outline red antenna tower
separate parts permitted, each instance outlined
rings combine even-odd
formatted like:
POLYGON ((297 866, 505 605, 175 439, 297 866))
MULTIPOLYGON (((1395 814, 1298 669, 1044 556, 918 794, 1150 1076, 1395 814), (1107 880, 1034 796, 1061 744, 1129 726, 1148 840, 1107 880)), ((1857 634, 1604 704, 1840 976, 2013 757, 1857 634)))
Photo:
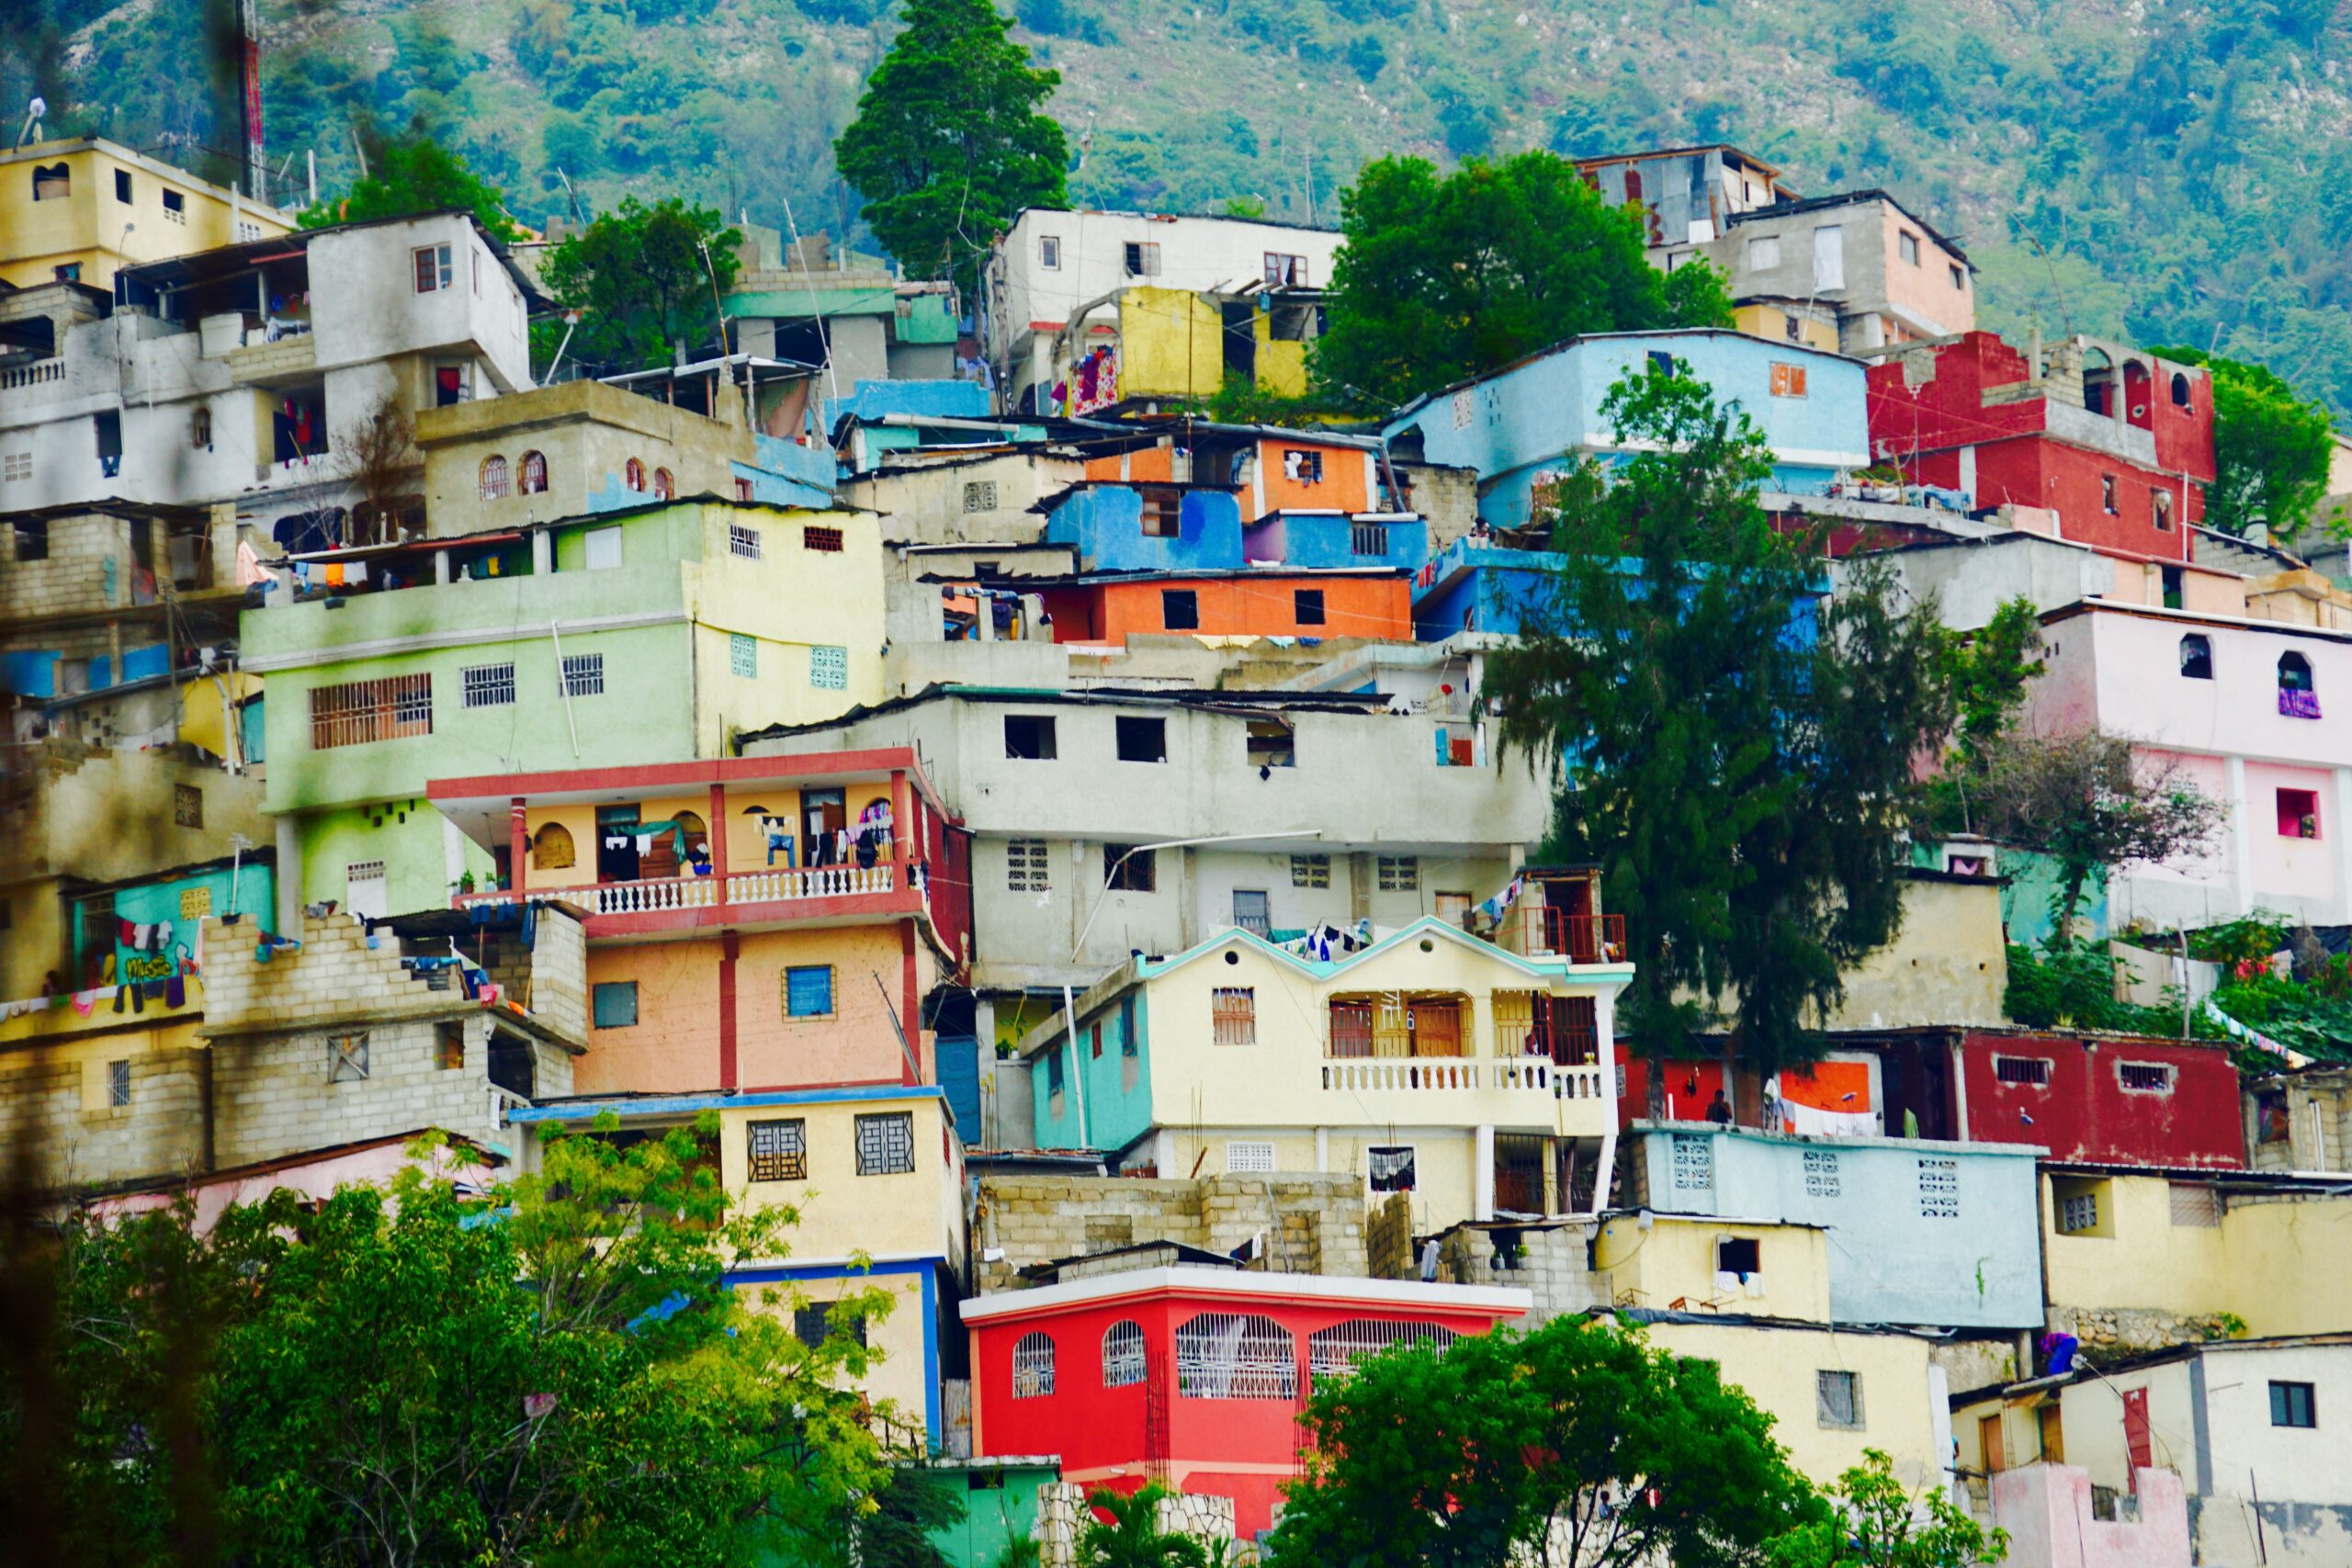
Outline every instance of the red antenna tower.
POLYGON ((260 32, 257 0, 238 0, 241 55, 241 81, 244 124, 244 170, 247 193, 254 201, 266 201, 266 165, 264 148, 260 69, 260 32))

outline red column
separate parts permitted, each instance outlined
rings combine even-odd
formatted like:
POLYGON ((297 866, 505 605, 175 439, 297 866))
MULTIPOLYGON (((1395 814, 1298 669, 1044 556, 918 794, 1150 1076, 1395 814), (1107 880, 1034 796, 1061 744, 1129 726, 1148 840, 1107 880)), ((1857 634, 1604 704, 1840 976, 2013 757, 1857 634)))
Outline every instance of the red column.
POLYGON ((721 955, 718 968, 719 1088, 731 1090, 739 1087, 737 1047, 737 962, 740 953, 740 934, 732 930, 721 932, 721 955))
POLYGON ((893 836, 899 847, 897 857, 902 863, 910 864, 921 857, 921 848, 912 836, 911 792, 908 776, 902 770, 891 774, 893 836))
POLYGON ((712 877, 717 886, 716 892, 718 902, 727 902, 724 882, 729 866, 728 850, 728 824, 724 789, 722 784, 714 781, 709 787, 708 845, 712 860, 712 877))
POLYGON ((915 930, 911 918, 902 918, 899 922, 902 952, 902 1015, 904 1031, 910 1049, 902 1058, 902 1082, 910 1087, 922 1083, 923 1060, 915 930))
POLYGON ((526 885, 526 868, 529 863, 530 838, 527 827, 526 803, 522 797, 512 797, 510 804, 510 886, 519 894, 526 885))

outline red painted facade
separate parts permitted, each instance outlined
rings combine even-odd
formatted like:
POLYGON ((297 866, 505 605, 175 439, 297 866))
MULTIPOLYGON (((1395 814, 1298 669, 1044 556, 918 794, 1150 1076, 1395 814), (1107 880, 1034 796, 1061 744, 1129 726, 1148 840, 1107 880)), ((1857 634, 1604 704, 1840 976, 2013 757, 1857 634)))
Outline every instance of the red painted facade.
POLYGON ((1977 504, 2035 506, 2055 511, 2064 537, 2105 550, 2165 560, 2190 559, 2188 526, 2203 516, 2203 488, 2214 478, 2211 377, 2203 370, 2147 358, 2128 358, 2096 396, 2120 399, 2120 409, 2060 408, 2054 414, 2050 398, 1986 401, 1989 392, 2030 379, 2027 358, 1993 333, 1976 331, 1934 349, 1934 375, 1913 386, 1899 357, 1872 367, 1867 374, 1869 425, 1872 453, 1899 464, 1910 482, 1964 490, 1965 467, 1973 460, 1977 504), (2086 441, 2101 426, 2143 430, 2153 438, 2154 465, 2134 461, 2086 441))
POLYGON ((2135 1038, 1973 1032, 1964 1034, 1956 1053, 1966 1137, 1975 1141, 2040 1145, 2055 1162, 2205 1169, 2244 1169, 2245 1161, 2237 1072, 2226 1049, 2215 1044, 2135 1038), (2162 1076, 2165 1087, 2139 1087, 2162 1076))
POLYGON ((1526 1313, 1525 1292, 1178 1267, 1108 1275, 966 1302, 962 1310, 970 1333, 975 1457, 1058 1453, 1064 1479, 1125 1493, 1155 1480, 1174 1490, 1233 1497, 1238 1538, 1270 1529, 1283 1486, 1300 1472, 1298 1416, 1317 1376, 1332 1377, 1342 1346, 1431 1330, 1472 1336, 1526 1313), (1038 1373, 1050 1346, 1050 1382, 1038 1373))

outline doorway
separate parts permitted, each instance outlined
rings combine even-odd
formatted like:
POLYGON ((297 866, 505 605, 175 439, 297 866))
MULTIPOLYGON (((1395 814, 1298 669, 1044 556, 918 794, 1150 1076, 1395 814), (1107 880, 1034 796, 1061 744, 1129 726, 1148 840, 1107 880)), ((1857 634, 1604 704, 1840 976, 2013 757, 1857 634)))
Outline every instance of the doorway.
POLYGON ((604 883, 633 882, 639 878, 639 859, 635 830, 640 820, 640 807, 633 806, 599 807, 596 810, 598 881, 604 883))
POLYGON ((831 865, 840 862, 840 837, 847 826, 844 791, 839 787, 803 790, 801 797, 803 836, 806 848, 802 863, 810 866, 831 865))

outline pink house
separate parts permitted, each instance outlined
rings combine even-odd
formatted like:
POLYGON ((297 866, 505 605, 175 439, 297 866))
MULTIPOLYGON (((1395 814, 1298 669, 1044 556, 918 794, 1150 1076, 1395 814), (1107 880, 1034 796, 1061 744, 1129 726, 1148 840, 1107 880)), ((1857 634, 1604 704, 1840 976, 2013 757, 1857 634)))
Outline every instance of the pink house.
POLYGON ((2191 1559, 2184 1485, 2180 1476, 2168 1470, 2138 1468, 2132 1495, 2101 1495, 2086 1469, 2062 1464, 2038 1463, 1997 1472, 1989 1481, 1994 1521, 2011 1535, 2007 1562, 2013 1568, 2188 1568, 2191 1559))

